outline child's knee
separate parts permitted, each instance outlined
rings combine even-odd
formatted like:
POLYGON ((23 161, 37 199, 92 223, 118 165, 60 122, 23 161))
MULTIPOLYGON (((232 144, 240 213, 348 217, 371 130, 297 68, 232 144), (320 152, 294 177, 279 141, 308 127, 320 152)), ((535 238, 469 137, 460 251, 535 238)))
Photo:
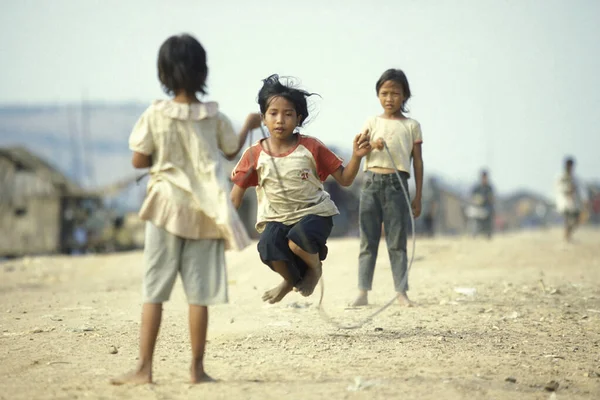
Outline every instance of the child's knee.
POLYGON ((304 250, 301 247, 291 240, 288 240, 288 246, 293 253, 296 254, 304 250))

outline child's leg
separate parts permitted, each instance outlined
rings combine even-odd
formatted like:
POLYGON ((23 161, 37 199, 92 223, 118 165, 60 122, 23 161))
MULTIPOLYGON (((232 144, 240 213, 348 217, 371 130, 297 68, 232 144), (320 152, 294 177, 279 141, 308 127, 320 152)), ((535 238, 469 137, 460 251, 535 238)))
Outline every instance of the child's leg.
POLYGON ((569 211, 564 214, 565 224, 565 240, 570 243, 574 231, 578 222, 578 215, 571 211, 569 211))
POLYGON ((486 233, 489 240, 490 239, 492 238, 494 226, 493 215, 491 215, 487 221, 486 227, 487 229, 486 233))
POLYGON ((372 288, 372 284, 382 228, 383 217, 383 213, 379 189, 381 184, 379 180, 374 181, 372 177, 370 182, 368 181, 361 193, 359 209, 360 247, 358 277, 358 285, 359 293, 357 297, 351 305, 356 306, 368 305, 368 293, 372 288))
POLYGON ((152 383, 152 367, 153 355, 162 315, 162 303, 168 300, 177 276, 179 264, 179 256, 182 246, 181 239, 150 223, 146 223, 146 229, 144 255, 144 261, 146 268, 143 280, 144 298, 140 336, 140 353, 138 366, 131 372, 111 380, 111 383, 118 385, 128 383, 152 383))
MULTIPOLYGON (((388 184, 385 190, 385 202, 383 207, 384 230, 386 237, 386 241, 394 282, 395 289, 399 296, 400 303, 408 306, 413 305, 406 293, 408 289, 407 260, 407 231, 409 226, 409 222, 411 209, 407 203, 402 189, 396 180, 392 183, 388 184)), ((408 185, 404 177, 401 184, 408 190, 408 185)))
POLYGON ((305 262, 310 269, 315 269, 320 268, 321 261, 320 261, 318 252, 314 252, 314 253, 303 250, 303 248, 290 239, 288 245, 291 251, 305 262))
POLYGON ((262 262, 267 265, 284 279, 280 284, 264 293, 262 297, 263 300, 272 304, 281 301, 293 288, 301 279, 304 273, 294 262, 293 255, 290 250, 287 243, 287 235, 291 228, 281 223, 275 222, 269 222, 262 233, 257 246, 259 253, 262 262))
POLYGON ((578 209, 578 211, 575 211, 572 216, 573 220, 571 232, 574 233, 575 230, 580 226, 582 222, 581 217, 581 213, 578 209))
POLYGON ((478 218, 477 221, 476 229, 476 233, 475 235, 476 237, 481 235, 484 231, 485 220, 481 218, 478 218))
POLYGON ((202 239, 198 240, 185 240, 182 251, 180 270, 183 286, 189 305, 189 324, 192 358, 190 370, 192 383, 197 383, 214 381, 205 371, 203 362, 204 358, 208 325, 208 305, 223 304, 228 303, 228 295, 224 240, 218 239, 202 239))
POLYGON ((160 326, 162 314, 162 303, 157 304, 145 303, 142 310, 142 319, 140 333, 140 338, 139 361, 137 367, 132 371, 121 376, 112 379, 111 383, 115 385, 120 385, 129 383, 136 384, 152 383, 152 365, 155 346, 160 326))
POLYGON ((322 264, 321 260, 326 258, 326 242, 330 234, 333 227, 332 217, 325 217, 314 215, 308 215, 294 225, 288 234, 288 245, 291 251, 305 263, 307 267, 306 273, 302 280, 298 285, 298 291, 304 296, 308 296, 312 294, 322 274, 322 264))
POLYGON ((471 237, 472 238, 476 238, 477 234, 477 219, 471 217, 470 216, 467 222, 467 229, 468 233, 471 237))
POLYGON ((205 372, 203 362, 207 335, 208 323, 208 307, 204 306, 189 304, 189 324, 192 353, 191 376, 191 382, 194 383, 208 382, 215 381, 205 372))
POLYGON ((291 239, 288 244, 291 251, 301 259, 308 267, 306 273, 301 281, 298 285, 298 291, 304 296, 310 296, 313 292, 322 274, 322 262, 320 261, 318 253, 310 253, 304 250, 291 239))
POLYGON ((276 303, 280 301, 290 292, 291 292, 294 286, 291 282, 293 281, 293 277, 290 273, 287 262, 283 261, 273 261, 269 264, 273 270, 283 277, 283 281, 277 286, 265 292, 262 297, 262 300, 268 302, 272 304, 276 303))

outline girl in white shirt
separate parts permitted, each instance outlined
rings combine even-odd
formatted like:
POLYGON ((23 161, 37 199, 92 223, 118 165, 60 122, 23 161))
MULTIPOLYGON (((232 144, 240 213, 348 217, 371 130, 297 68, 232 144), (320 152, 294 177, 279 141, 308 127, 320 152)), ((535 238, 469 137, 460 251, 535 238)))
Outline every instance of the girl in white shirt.
POLYGON ((359 293, 352 305, 361 306, 368 304, 368 293, 371 289, 383 224, 395 287, 400 303, 408 306, 413 305, 407 295, 408 286, 407 263, 407 231, 409 226, 411 207, 415 218, 420 215, 423 177, 422 134, 420 125, 416 120, 406 117, 406 103, 411 96, 409 84, 404 72, 398 69, 389 69, 383 73, 376 84, 376 92, 383 109, 382 115, 370 117, 365 124, 364 131, 370 135, 372 151, 367 155, 364 168, 367 175, 360 199, 359 219, 361 242, 360 248, 358 285, 359 293), (416 185, 416 192, 410 208, 406 201, 402 187, 408 192, 408 183, 412 159, 416 185), (384 141, 392 156, 391 160, 384 146, 384 141), (400 181, 395 173, 398 168, 400 181))

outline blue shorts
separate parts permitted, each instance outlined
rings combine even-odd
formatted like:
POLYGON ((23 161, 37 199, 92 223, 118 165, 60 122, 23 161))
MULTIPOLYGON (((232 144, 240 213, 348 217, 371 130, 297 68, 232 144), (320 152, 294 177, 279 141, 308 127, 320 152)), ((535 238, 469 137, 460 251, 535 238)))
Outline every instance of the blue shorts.
POLYGON ((271 262, 276 261, 285 261, 288 267, 290 275, 293 281, 289 282, 295 286, 303 279, 308 267, 305 262, 290 250, 288 241, 292 241, 305 251, 314 254, 319 254, 320 260, 325 260, 328 251, 326 242, 333 228, 333 221, 332 217, 323 217, 315 215, 307 215, 294 225, 288 225, 278 222, 268 222, 264 230, 261 234, 257 247, 262 262, 272 268, 271 262))

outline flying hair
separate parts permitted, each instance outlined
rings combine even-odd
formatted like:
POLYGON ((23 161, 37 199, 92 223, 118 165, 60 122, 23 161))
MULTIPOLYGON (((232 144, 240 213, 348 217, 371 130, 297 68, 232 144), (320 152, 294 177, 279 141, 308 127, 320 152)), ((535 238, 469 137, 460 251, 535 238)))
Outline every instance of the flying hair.
POLYGON ((313 110, 309 110, 308 98, 315 95, 321 97, 317 94, 308 92, 298 88, 297 82, 291 77, 281 77, 277 74, 273 74, 263 80, 263 85, 259 91, 257 101, 259 105, 261 113, 265 114, 271 102, 275 98, 280 97, 284 98, 293 104, 296 113, 299 117, 299 122, 298 126, 303 126, 306 121, 313 110))

